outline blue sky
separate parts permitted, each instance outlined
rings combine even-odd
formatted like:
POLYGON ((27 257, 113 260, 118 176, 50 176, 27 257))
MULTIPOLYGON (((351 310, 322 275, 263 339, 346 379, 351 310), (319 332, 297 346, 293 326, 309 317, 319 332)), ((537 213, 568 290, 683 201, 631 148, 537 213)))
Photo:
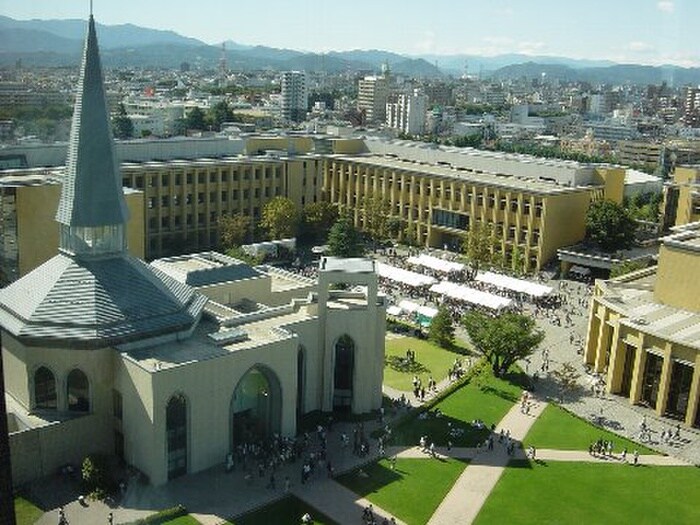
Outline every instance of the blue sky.
MULTIPOLYGON (((359 49, 382 49, 408 54, 451 54, 464 53, 490 55, 515 52, 536 55, 552 55, 651 64, 669 63, 686 66, 700 66, 700 40, 697 35, 700 24, 700 0, 348 0, 265 0, 253 1, 227 0, 93 0, 96 20, 105 24, 131 23, 147 27, 167 29, 211 43, 230 39, 243 44, 256 44, 312 51, 359 49)), ((89 0, 0 0, 0 14, 17 18, 85 18, 89 0)))

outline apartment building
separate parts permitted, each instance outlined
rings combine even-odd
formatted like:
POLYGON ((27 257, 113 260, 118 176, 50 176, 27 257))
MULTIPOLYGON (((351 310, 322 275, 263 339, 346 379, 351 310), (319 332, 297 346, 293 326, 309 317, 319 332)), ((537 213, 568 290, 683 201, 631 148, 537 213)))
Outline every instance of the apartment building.
POLYGON ((358 110, 365 112, 365 116, 367 124, 380 124, 385 122, 386 116, 386 106, 388 98, 388 79, 384 76, 367 76, 359 80, 358 91, 358 100, 357 104, 358 110))
POLYGON ((308 94, 306 74, 304 71, 288 71, 282 73, 280 78, 281 92, 281 114, 283 119, 288 122, 299 122, 305 120, 308 107, 308 94))
POLYGON ((420 135, 425 132, 426 114, 428 102, 428 96, 419 93, 416 89, 413 94, 399 94, 396 98, 396 102, 390 102, 386 104, 386 123, 387 127, 398 130, 409 135, 420 135))

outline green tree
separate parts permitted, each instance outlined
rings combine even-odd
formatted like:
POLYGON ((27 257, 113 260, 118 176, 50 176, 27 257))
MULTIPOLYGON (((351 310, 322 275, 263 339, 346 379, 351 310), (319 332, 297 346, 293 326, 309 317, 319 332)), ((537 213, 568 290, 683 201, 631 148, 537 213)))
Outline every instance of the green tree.
POLYGON ((185 119, 186 128, 192 130, 203 130, 207 129, 207 126, 205 118, 206 116, 203 110, 197 106, 190 110, 185 119))
POLYGON ((347 215, 341 215, 329 232, 327 244, 328 246, 328 255, 339 257, 361 257, 364 253, 364 248, 359 233, 347 215))
POLYGON ((600 248, 607 252, 629 248, 633 244, 636 227, 635 223, 623 206, 610 200, 601 200, 591 204, 586 215, 586 232, 587 238, 597 243, 600 248))
POLYGON ((388 200, 378 197, 366 197, 363 202, 364 220, 364 231, 375 241, 380 241, 385 240, 388 236, 388 226, 390 210, 390 204, 388 200))
POLYGON ((644 260, 627 260, 615 265, 611 268, 610 275, 611 279, 648 267, 648 261, 644 260))
POLYGON ((463 242, 463 253, 467 258, 472 268, 472 279, 476 276, 481 266, 492 262, 492 255, 495 244, 494 228, 491 224, 478 221, 473 223, 471 227, 465 234, 463 242))
POLYGON ((116 115, 112 119, 114 137, 122 140, 132 138, 134 134, 134 126, 132 121, 128 116, 124 104, 120 103, 118 107, 116 115))
POLYGON ((449 348, 453 347, 455 330, 450 312, 446 307, 440 307, 436 316, 432 319, 429 330, 429 339, 443 348, 449 348))
POLYGON ((316 240, 324 237, 328 232, 332 226, 338 219, 338 209, 334 204, 323 201, 312 203, 305 205, 302 212, 302 223, 303 225, 302 232, 305 237, 309 239, 316 240))
POLYGON ((229 250, 234 247, 239 246, 249 239, 251 231, 251 220, 249 216, 240 213, 232 215, 220 215, 218 221, 222 245, 225 250, 229 250))
POLYGON ((229 121, 233 121, 233 113, 227 101, 220 101, 211 107, 207 113, 206 120, 216 131, 220 130, 223 122, 229 121))
POLYGON ((573 364, 570 362, 564 362, 560 367, 552 371, 552 375, 560 386, 560 401, 563 402, 565 395, 572 392, 577 388, 580 375, 573 364))
POLYGON ((266 230, 272 239, 280 239, 293 237, 297 234, 300 217, 295 205, 288 197, 277 196, 264 205, 262 212, 262 219, 260 225, 266 230))
POLYGON ((536 328, 534 319, 521 314, 508 312, 495 318, 480 312, 474 311, 464 315, 462 322, 475 348, 483 354, 490 364, 495 375, 501 377, 516 362, 533 354, 537 347, 544 340, 544 333, 536 328))

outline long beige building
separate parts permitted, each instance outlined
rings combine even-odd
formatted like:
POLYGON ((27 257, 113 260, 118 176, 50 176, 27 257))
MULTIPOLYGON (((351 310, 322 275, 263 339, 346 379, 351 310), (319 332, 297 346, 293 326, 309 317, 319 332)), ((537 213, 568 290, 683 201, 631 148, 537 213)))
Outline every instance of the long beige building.
POLYGON ((628 398, 631 403, 651 407, 659 415, 672 417, 688 425, 700 428, 700 282, 697 277, 700 273, 700 221, 676 228, 674 233, 663 239, 659 254, 658 266, 629 274, 616 279, 597 282, 591 306, 585 354, 585 361, 598 372, 605 374, 608 391, 628 398))

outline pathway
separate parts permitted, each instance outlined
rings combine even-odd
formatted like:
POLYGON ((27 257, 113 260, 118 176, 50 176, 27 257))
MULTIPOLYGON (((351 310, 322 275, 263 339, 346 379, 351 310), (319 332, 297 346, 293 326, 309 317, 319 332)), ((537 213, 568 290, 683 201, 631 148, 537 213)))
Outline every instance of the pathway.
MULTIPOLYGON (((505 447, 497 443, 492 451, 481 450, 466 468, 453 487, 438 507, 429 521, 429 525, 452 525, 456 523, 465 524, 472 523, 486 500, 498 481, 511 456, 506 453, 505 447)), ((521 412, 519 403, 516 403, 501 421, 496 430, 504 429, 509 430, 512 438, 519 442, 523 439, 537 418, 545 408, 546 403, 536 401, 528 415, 521 412)))

